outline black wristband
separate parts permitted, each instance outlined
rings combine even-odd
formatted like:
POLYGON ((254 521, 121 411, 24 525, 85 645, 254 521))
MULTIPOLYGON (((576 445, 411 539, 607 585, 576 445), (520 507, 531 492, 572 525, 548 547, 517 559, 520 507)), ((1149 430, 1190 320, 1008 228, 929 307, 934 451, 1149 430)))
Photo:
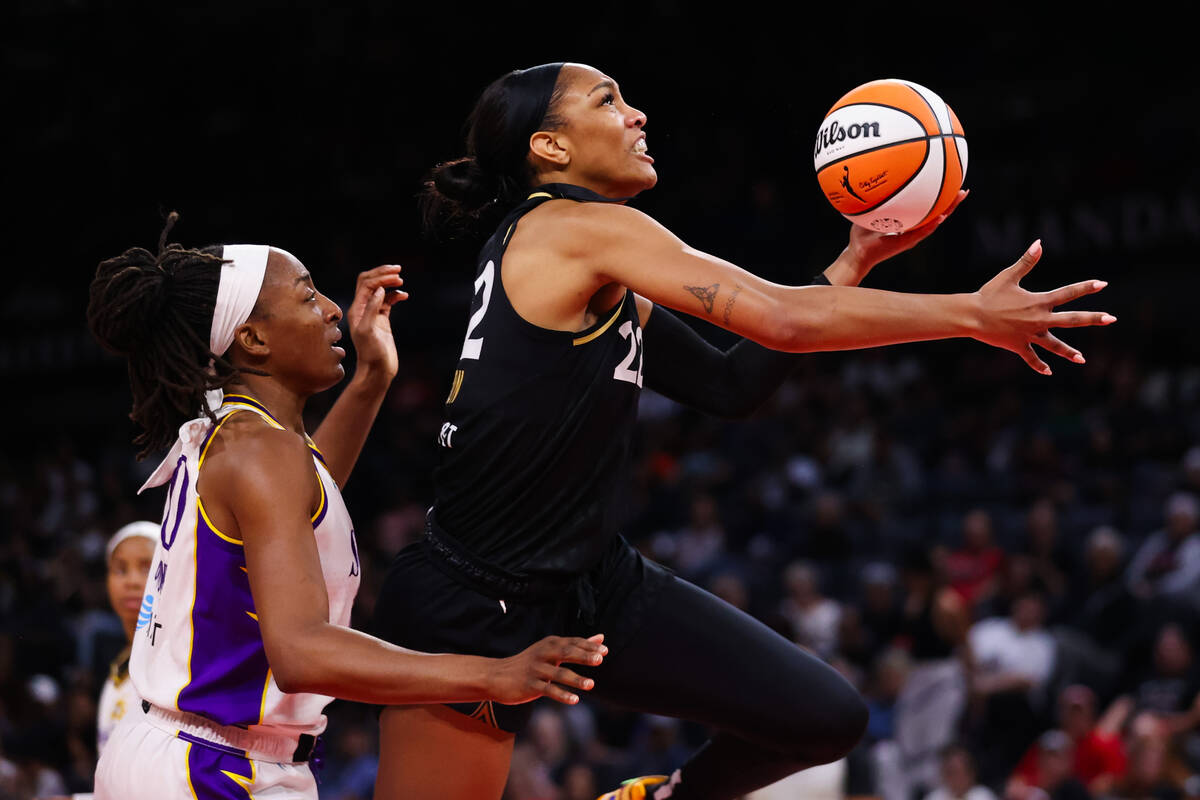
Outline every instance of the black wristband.
POLYGON ((824 273, 818 273, 811 281, 811 285, 832 285, 830 280, 826 277, 824 273))

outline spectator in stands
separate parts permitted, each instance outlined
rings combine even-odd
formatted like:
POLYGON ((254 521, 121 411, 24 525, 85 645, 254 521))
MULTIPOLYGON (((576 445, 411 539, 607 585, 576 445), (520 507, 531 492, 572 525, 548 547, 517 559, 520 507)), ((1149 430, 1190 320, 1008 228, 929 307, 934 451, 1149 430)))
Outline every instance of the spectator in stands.
POLYGON ((1061 730, 1055 729, 1042 734, 1037 741, 1037 783, 1029 784, 1018 777, 1011 780, 1005 788, 1005 800, 1088 800, 1092 797, 1085 786, 1074 775, 1074 746, 1070 736, 1061 730))
POLYGON ((1165 597, 1174 598, 1195 606, 1200 588, 1200 532, 1196 529, 1200 521, 1200 504, 1194 494, 1177 491, 1168 498, 1164 511, 1164 527, 1151 534, 1136 552, 1129 566, 1127 578, 1131 589, 1136 596, 1143 598, 1165 597))
POLYGON ((784 573, 785 595, 781 603, 781 615, 790 623, 793 640, 828 661, 833 655, 838 641, 838 632, 841 609, 836 601, 823 595, 820 584, 820 577, 813 565, 805 561, 795 561, 788 565, 784 573))
POLYGON ((1009 616, 984 619, 972 625, 969 635, 970 655, 973 670, 971 689, 973 701, 972 730, 973 742, 981 759, 981 774, 989 784, 1002 780, 1011 772, 1030 740, 1040 728, 1041 713, 1044 709, 1044 691, 1054 671, 1056 648, 1054 638, 1044 626, 1045 598, 1037 591, 1029 591, 1017 598, 1009 616))
POLYGON ((974 758, 967 747, 956 743, 944 748, 941 755, 941 765, 940 780, 937 788, 925 795, 924 800, 996 800, 996 795, 987 787, 978 783, 974 758))
MULTIPOLYGON (((1073 750, 1072 775, 1082 783, 1092 795, 1098 797, 1107 794, 1126 771, 1127 760, 1121 732, 1133 705, 1125 698, 1118 698, 1101 718, 1097 718, 1097 695, 1088 687, 1079 684, 1066 687, 1059 695, 1058 716, 1060 729, 1070 738, 1073 750)), ((1044 786, 1045 780, 1041 773, 1042 763, 1042 743, 1040 739, 1028 749, 1014 772, 1014 777, 1031 786, 1044 786)))
POLYGON ((967 512, 962 519, 962 540, 960 546, 948 552, 945 559, 945 568, 950 587, 957 592, 969 607, 975 607, 989 600, 996 591, 1005 559, 1005 553, 994 543, 993 517, 985 508, 974 508, 967 512))

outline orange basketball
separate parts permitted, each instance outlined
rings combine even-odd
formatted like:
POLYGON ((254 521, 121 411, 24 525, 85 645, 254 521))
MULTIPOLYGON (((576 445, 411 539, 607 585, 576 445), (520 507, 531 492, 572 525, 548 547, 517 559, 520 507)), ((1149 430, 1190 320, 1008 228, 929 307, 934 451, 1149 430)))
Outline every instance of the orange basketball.
POLYGON ((840 98, 825 116, 817 135, 813 159, 819 186, 834 208, 853 223, 879 232, 900 232, 916 228, 934 219, 948 207, 963 183, 967 166, 967 145, 961 124, 952 110, 937 94, 919 84, 897 79, 882 79, 860 85, 840 98))

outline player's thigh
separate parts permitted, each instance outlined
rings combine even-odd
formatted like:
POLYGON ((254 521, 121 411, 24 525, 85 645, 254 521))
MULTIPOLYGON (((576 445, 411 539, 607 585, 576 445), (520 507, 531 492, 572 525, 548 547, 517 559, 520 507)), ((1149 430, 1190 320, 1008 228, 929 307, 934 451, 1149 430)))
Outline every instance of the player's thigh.
POLYGON ((513 749, 514 735, 441 705, 394 706, 384 709, 380 717, 380 750, 375 792, 376 800, 411 797, 425 797, 443 800, 499 800, 506 784, 513 749))
POLYGON ((866 707, 856 689, 835 669, 751 616, 682 579, 672 578, 663 588, 630 643, 595 670, 587 670, 597 681, 592 696, 629 708, 702 722, 750 740, 790 751, 814 749, 810 738, 857 740, 866 721, 866 707))

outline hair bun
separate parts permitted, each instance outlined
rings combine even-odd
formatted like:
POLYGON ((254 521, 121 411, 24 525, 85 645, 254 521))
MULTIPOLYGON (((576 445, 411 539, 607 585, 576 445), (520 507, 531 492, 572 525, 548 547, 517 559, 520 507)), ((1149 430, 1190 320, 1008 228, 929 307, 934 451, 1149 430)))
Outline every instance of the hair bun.
POLYGON ((497 176, 483 169, 474 157, 466 157, 439 165, 432 170, 431 181, 438 192, 470 209, 478 209, 495 200, 501 185, 497 176))

